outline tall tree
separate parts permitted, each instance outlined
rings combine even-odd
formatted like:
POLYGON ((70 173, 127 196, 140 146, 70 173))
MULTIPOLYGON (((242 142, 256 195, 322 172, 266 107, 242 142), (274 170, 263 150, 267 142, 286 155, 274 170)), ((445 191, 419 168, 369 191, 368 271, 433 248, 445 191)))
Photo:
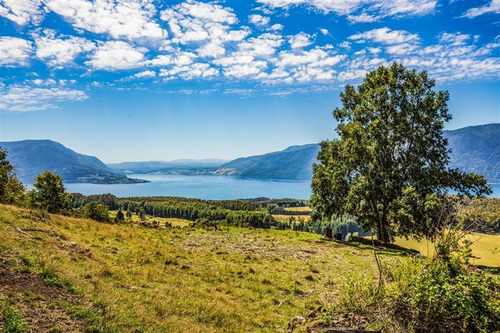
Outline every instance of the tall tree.
POLYGON ((22 183, 18 180, 13 167, 10 162, 7 158, 7 152, 0 148, 0 203, 9 204, 21 203, 23 200, 25 189, 22 183))
POLYGON ((45 171, 44 173, 37 176, 33 185, 34 189, 29 192, 29 196, 31 200, 31 205, 46 210, 50 213, 63 213, 71 209, 71 198, 69 194, 65 192, 65 188, 63 184, 63 180, 60 176, 49 171, 45 171))
POLYGON ((396 235, 420 237, 425 236, 431 238, 438 230, 440 214, 446 193, 451 189, 462 195, 479 197, 492 191, 482 176, 448 168, 449 156, 447 141, 443 136, 443 125, 451 119, 447 105, 449 97, 448 91, 434 91, 435 81, 429 78, 425 71, 408 70, 401 65, 395 63, 388 67, 382 66, 366 75, 365 80, 356 88, 348 84, 341 96, 343 106, 334 110, 333 115, 338 123, 337 130, 340 139, 322 142, 318 157, 319 163, 313 166, 312 199, 315 217, 327 219, 349 215, 355 217, 364 229, 376 231, 379 240, 388 242, 396 235))

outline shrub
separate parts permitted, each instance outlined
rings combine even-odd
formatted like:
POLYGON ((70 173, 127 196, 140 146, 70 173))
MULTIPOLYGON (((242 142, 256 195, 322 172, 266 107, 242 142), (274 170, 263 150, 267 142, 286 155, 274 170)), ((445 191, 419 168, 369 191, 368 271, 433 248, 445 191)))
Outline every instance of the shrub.
POLYGON ((104 204, 99 202, 93 201, 88 203, 83 207, 82 212, 83 217, 95 220, 101 222, 108 222, 109 220, 109 211, 108 207, 104 204))
POLYGON ((435 258, 425 268, 422 274, 416 276, 413 282, 408 287, 396 300, 393 316, 398 318, 401 325, 411 332, 494 332, 500 330, 500 304, 498 291, 499 285, 487 278, 480 272, 473 268, 462 265, 458 259, 435 258))

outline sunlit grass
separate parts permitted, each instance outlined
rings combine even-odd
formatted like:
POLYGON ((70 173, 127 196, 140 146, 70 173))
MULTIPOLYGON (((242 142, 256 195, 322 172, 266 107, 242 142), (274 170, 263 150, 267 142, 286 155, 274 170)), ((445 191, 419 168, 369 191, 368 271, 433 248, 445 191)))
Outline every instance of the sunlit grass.
MULTIPOLYGON (((500 235, 493 235, 487 234, 471 233, 464 238, 472 242, 471 246, 473 258, 471 259, 471 263, 477 265, 482 265, 494 267, 500 267, 500 235)), ((419 242, 413 239, 396 238, 395 243, 400 246, 417 250, 424 255, 432 255, 435 251, 434 245, 431 241, 423 240, 419 242)))
MULTIPOLYGON (((48 221, 35 221, 29 211, 8 206, 0 206, 0 254, 22 256, 43 265, 62 281, 67 281, 105 310, 105 319, 113 329, 121 331, 213 332, 286 331, 289 320, 298 315, 305 315, 322 304, 328 305, 335 301, 341 285, 352 275, 378 276, 371 248, 352 246, 321 240, 321 236, 310 233, 273 230, 232 228, 216 231, 186 228, 180 229, 154 229, 141 227, 136 223, 106 224, 84 219, 54 216, 48 221), (20 232, 31 229, 44 230, 20 232)), ((389 264, 398 262, 407 258, 385 254, 382 259, 389 264)))

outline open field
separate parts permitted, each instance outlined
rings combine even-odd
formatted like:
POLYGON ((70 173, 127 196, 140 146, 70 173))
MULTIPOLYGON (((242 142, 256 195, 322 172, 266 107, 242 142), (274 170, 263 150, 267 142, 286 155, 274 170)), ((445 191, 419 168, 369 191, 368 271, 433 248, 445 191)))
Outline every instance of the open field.
MULTIPOLYGON (((174 227, 184 227, 188 226, 191 221, 185 219, 177 218, 170 218, 156 217, 149 215, 146 214, 146 222, 150 222, 155 221, 159 222, 161 226, 164 226, 166 222, 170 222, 174 227)), ((132 222, 137 223, 141 222, 140 218, 137 214, 133 213, 131 219, 132 222)), ((117 212, 116 210, 111 210, 110 212, 110 216, 113 221, 115 217, 117 212)))
MULTIPOLYGON (((494 267, 500 267, 500 235, 494 235, 478 233, 474 233, 466 236, 466 239, 472 242, 471 246, 473 258, 471 259, 471 263, 475 265, 484 265, 494 267)), ((432 242, 424 240, 419 242, 413 239, 396 238, 395 243, 403 247, 418 250, 421 254, 425 255, 434 254, 434 246, 432 242)))
MULTIPOLYGON (((10 206, 0 206, 0 276, 11 276, 10 280, 0 279, 0 313, 8 314, 10 319, 24 322, 29 327, 37 328, 41 320, 44 327, 59 326, 59 331, 80 330, 110 332, 154 331, 181 332, 286 332, 289 320, 298 315, 305 315, 322 305, 329 305, 336 300, 342 284, 351 277, 378 276, 372 248, 320 240, 321 236, 310 233, 261 229, 228 228, 217 231, 187 228, 158 230, 140 227, 136 224, 104 224, 89 220, 42 214, 10 206), (7 281, 25 281, 22 289, 7 281)), ((409 259, 394 252, 384 252, 382 259, 386 264, 394 265, 409 259)))
POLYGON ((306 212, 310 212, 312 211, 311 207, 307 206, 303 206, 305 207, 285 207, 284 210, 289 211, 295 211, 306 212))
POLYGON ((291 217, 294 217, 296 221, 296 222, 300 222, 300 220, 306 222, 310 220, 310 215, 287 215, 273 214, 272 216, 278 220, 286 222, 288 222, 291 217))

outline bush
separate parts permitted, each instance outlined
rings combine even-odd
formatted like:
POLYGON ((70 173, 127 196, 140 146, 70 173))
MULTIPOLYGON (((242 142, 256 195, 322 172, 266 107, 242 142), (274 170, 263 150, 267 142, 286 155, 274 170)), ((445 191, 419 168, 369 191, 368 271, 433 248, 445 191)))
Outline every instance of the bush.
POLYGON ((330 316, 325 322, 330 322, 349 313, 348 326, 356 326, 358 322, 370 323, 372 328, 382 329, 389 332, 407 332, 411 333, 432 332, 498 332, 500 328, 500 284, 499 277, 489 275, 476 268, 465 265, 461 257, 436 257, 432 259, 415 258, 397 266, 385 266, 383 272, 387 283, 378 286, 378 281, 370 277, 361 276, 352 278, 342 287, 339 300, 334 307, 330 316))
POLYGON ((86 218, 92 219, 101 222, 109 222, 110 218, 109 217, 109 211, 108 207, 104 204, 96 201, 93 201, 88 203, 83 207, 82 212, 82 216, 86 218))
POLYGON ((413 282, 408 286, 407 290, 396 299, 393 316, 398 318, 400 324, 410 332, 494 332, 500 330, 500 317, 499 284, 494 282, 476 269, 462 265, 459 259, 434 258, 425 268, 422 274, 416 276, 413 282))

